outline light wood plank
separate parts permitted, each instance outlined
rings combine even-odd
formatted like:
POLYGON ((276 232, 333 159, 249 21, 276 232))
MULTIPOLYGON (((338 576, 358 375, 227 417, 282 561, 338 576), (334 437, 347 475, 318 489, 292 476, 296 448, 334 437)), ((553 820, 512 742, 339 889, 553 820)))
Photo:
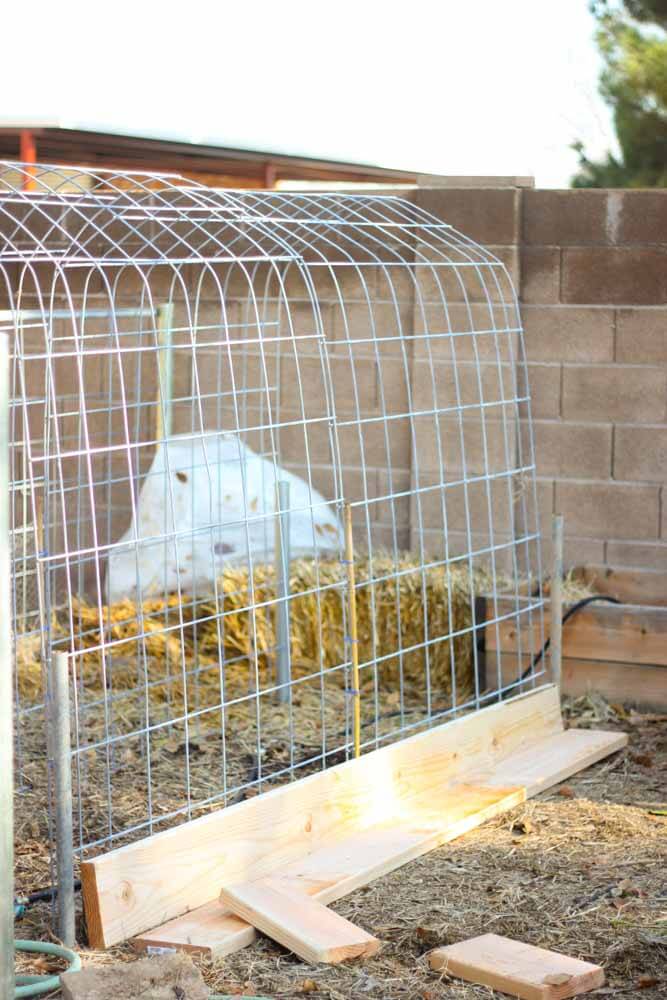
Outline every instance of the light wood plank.
POLYGON ((566 732, 545 738, 538 744, 521 749, 499 763, 494 772, 488 779, 488 784, 504 786, 511 780, 525 787, 526 797, 531 797, 564 780, 626 746, 628 742, 627 734, 620 732, 606 732, 593 730, 571 729, 566 732))
MULTIPOLYGON (((412 828, 397 826, 395 821, 383 828, 374 828, 311 853, 284 868, 280 879, 286 891, 299 892, 311 896, 323 904, 332 902, 433 848, 463 833, 494 815, 513 807, 525 799, 523 789, 474 789, 469 786, 458 786, 445 794, 437 795, 411 810, 412 828)), ((224 904, 217 900, 192 911, 134 939, 137 949, 168 947, 209 954, 213 957, 225 955, 244 947, 255 939, 255 929, 238 917, 233 916, 224 904)))
POLYGON ((434 950, 429 956, 430 968, 527 1000, 565 1000, 602 986, 605 980, 603 968, 565 955, 493 934, 488 934, 434 950))
POLYGON ((282 880, 266 879, 226 887, 221 894, 221 901, 259 929, 294 952, 307 962, 335 964, 349 959, 370 957, 378 951, 381 945, 379 940, 304 893, 289 891, 282 880))
POLYGON ((386 822, 419 797, 460 780, 472 769, 479 770, 481 760, 490 764, 526 744, 562 730, 558 693, 551 686, 485 709, 280 788, 84 862, 82 866, 83 892, 91 944, 100 949, 139 934, 209 902, 212 887, 263 877, 323 845, 386 822))
MULTIPOLYGON (((491 756, 477 758, 479 784, 461 783, 431 790, 427 795, 407 802, 387 821, 315 850, 273 873, 285 892, 312 896, 320 903, 330 903, 432 849, 451 840, 504 811, 623 747, 627 741, 626 735, 573 729, 546 737, 499 760, 491 756)), ((147 936, 156 943, 178 945, 179 937, 166 925, 147 936)), ((191 942, 204 938, 210 945, 213 927, 206 921, 200 932, 190 928, 191 942)), ((228 935, 222 934, 218 947, 230 950, 228 935)), ((170 922, 182 938, 179 920, 170 922)), ((194 922, 197 910, 188 916, 194 922)))
POLYGON ((216 899, 134 939, 132 943, 140 951, 155 949, 176 949, 206 955, 212 958, 219 958, 237 951, 254 942, 256 935, 255 929, 246 922, 227 909, 216 899))

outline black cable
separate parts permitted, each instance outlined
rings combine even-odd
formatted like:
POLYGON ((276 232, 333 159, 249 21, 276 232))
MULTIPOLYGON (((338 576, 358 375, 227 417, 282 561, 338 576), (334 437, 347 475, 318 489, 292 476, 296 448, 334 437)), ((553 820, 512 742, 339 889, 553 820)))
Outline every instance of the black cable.
MULTIPOLYGON (((574 604, 565 614, 562 619, 563 625, 576 613, 584 607, 596 601, 602 601, 618 605, 623 602, 613 597, 605 595, 592 595, 581 600, 574 604)), ((549 637, 533 659, 520 678, 521 681, 534 672, 536 666, 540 661, 550 646, 551 637, 549 637)))
MULTIPOLYGON (((58 893, 58 886, 50 886, 50 887, 32 892, 26 896, 21 897, 21 903, 25 908, 36 903, 44 901, 50 901, 57 897, 58 893)), ((81 880, 75 880, 74 885, 74 891, 77 892, 81 890, 81 880)))

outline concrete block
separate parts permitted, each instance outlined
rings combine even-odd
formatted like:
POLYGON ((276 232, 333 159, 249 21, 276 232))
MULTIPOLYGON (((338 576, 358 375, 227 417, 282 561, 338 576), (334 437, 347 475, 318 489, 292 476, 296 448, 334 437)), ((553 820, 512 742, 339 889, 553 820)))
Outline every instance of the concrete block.
POLYGON ((609 541, 607 547, 606 562, 613 566, 626 566, 644 570, 667 571, 667 543, 659 543, 643 544, 635 542, 609 541))
POLYGON ((523 303, 557 303, 560 299, 561 262, 561 252, 559 247, 530 247, 522 246, 520 251, 521 269, 520 298, 523 303))
POLYGON ((509 533, 512 528, 512 514, 514 482, 512 476, 502 479, 473 481, 466 484, 458 483, 447 484, 422 493, 414 497, 411 516, 414 523, 418 523, 417 504, 421 506, 422 523, 425 528, 445 531, 445 515, 447 530, 466 530, 468 517, 472 531, 488 533, 509 533))
MULTIPOLYGON (((557 421, 535 420, 533 426, 536 464, 539 475, 570 478, 607 478, 611 475, 612 429, 610 425, 590 425, 557 421)), ((522 429, 526 433, 525 423, 522 429)))
POLYGON ((477 357, 484 361, 516 361, 518 354, 517 338, 520 321, 517 309, 513 305, 470 303, 448 303, 447 308, 437 304, 418 304, 415 309, 413 331, 413 354, 416 359, 470 360, 477 357))
POLYGON ((535 190, 522 192, 522 239, 528 245, 555 244, 561 246, 605 243, 609 241, 607 218, 607 190, 535 190))
POLYGON ((614 361, 614 313, 613 309, 557 306, 536 306, 524 305, 521 311, 523 319, 526 355, 530 361, 601 362, 614 361))
POLYGON ((556 482, 556 509, 564 515, 567 535, 594 538, 654 539, 658 537, 659 527, 659 488, 651 485, 630 485, 614 483, 574 482, 556 482))
POLYGON ((497 419, 487 419, 483 422, 477 417, 467 417, 459 421, 458 415, 441 415, 437 417, 419 417, 415 419, 416 459, 413 468, 416 475, 418 468, 420 485, 460 479, 465 468, 467 475, 501 472, 516 467, 516 425, 510 414, 504 423, 497 419))
POLYGON ((590 367, 565 365, 563 375, 563 415, 566 419, 611 422, 620 421, 646 423, 663 421, 667 415, 667 372, 656 368, 623 366, 619 365, 590 367))
POLYGON ((517 373, 520 383, 519 387, 520 395, 530 392, 531 412, 534 418, 554 418, 560 416, 561 402, 561 374, 562 366, 558 364, 538 364, 527 364, 524 370, 521 366, 517 373))
POLYGON ((377 471, 378 496, 387 498, 378 501, 374 506, 374 517, 379 523, 392 525, 393 521, 402 529, 409 528, 411 498, 409 493, 410 489, 411 476, 409 471, 401 470, 391 470, 391 474, 386 470, 382 469, 377 471))
POLYGON ((590 247, 565 249, 562 253, 562 301, 566 303, 637 305, 658 305, 667 303, 667 249, 644 247, 590 247))
POLYGON ((617 425, 615 429, 614 442, 614 479, 663 483, 667 481, 667 426, 633 426, 617 425))
POLYGON ((519 276, 519 258, 517 247, 491 247, 488 256, 473 249, 464 253, 453 250, 444 256, 421 244, 417 248, 415 274, 417 281, 415 300, 418 308, 420 302, 453 303, 465 302, 482 303, 513 303, 519 276))
POLYGON ((383 356, 399 358, 403 356, 404 341, 410 338, 412 333, 413 311, 412 302, 390 303, 378 303, 373 301, 364 303, 345 303, 343 307, 335 307, 333 311, 333 342, 329 345, 332 352, 337 355, 349 355, 351 346, 356 356, 372 358, 383 356))
MULTIPOLYGON (((601 539, 571 536, 567 533, 564 542, 564 566, 566 571, 576 567, 593 564, 599 565, 604 563, 604 556, 605 542, 601 539)), ((543 526, 543 535, 541 544, 542 569, 546 577, 550 574, 553 558, 553 554, 551 538, 551 523, 548 519, 543 526)))
POLYGON ((473 240, 484 245, 516 244, 519 237, 519 197, 517 191, 511 188, 497 189, 491 188, 423 189, 417 191, 416 202, 418 206, 473 240))
POLYGON ((622 308, 617 310, 616 327, 616 359, 620 362, 636 364, 667 364, 667 309, 653 308, 622 308))
MULTIPOLYGON (((299 299, 311 301, 314 297, 318 302, 330 302, 336 304, 351 302, 363 302, 377 297, 377 283, 380 270, 378 266, 360 260, 355 262, 354 257, 350 261, 344 262, 333 259, 331 263, 310 263, 303 265, 289 264, 282 273, 283 294, 288 300, 299 299)), ((395 269, 400 272, 406 270, 401 267, 395 269)), ((387 265, 393 269, 394 265, 387 265)))
POLYGON ((629 190, 612 193, 617 205, 616 239, 617 243, 663 244, 667 243, 667 190, 657 189, 655 190, 629 190))

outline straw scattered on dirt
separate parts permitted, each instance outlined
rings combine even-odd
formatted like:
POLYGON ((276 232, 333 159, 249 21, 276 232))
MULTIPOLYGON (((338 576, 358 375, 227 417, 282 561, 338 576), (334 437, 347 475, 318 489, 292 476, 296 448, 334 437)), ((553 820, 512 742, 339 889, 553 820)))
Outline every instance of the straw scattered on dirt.
MULTIPOLYGON (((587 696, 568 708, 570 725, 627 730, 630 747, 512 812, 384 877, 335 904, 335 909, 381 938, 386 944, 376 959, 334 967, 310 967, 268 939, 216 963, 199 962, 208 984, 218 992, 259 994, 287 1000, 308 994, 328 1000, 367 997, 371 1000, 488 999, 491 991, 441 977, 429 970, 425 955, 433 947, 492 930, 604 965, 608 984, 595 996, 656 998, 667 995, 667 818, 658 812, 665 809, 665 775, 667 768, 667 717, 652 717, 587 696)), ((47 879, 46 848, 41 837, 27 838, 25 822, 18 822, 17 873, 18 887, 35 888, 47 879)), ((20 925, 25 937, 49 938, 48 905, 33 907, 20 925)), ((83 952, 84 963, 132 961, 135 955, 127 944, 103 953, 83 952)))

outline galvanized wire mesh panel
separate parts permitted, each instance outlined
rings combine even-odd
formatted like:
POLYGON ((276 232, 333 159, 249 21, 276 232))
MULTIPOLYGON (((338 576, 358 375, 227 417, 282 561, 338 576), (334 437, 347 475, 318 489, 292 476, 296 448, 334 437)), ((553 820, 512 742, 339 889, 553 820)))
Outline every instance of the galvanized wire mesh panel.
POLYGON ((544 669, 531 658, 542 639, 541 573, 529 400, 517 303, 506 269, 495 256, 404 199, 391 196, 218 192, 166 177, 69 170, 59 191, 56 168, 31 174, 31 191, 16 186, 14 165, 0 180, 0 308, 13 344, 13 559, 18 731, 24 763, 44 758, 39 735, 51 659, 58 649, 70 653, 73 676, 77 833, 79 850, 101 847, 220 806, 350 756, 352 699, 360 697, 363 750, 534 686, 544 669), (352 691, 349 598, 343 523, 344 504, 352 508, 360 684, 352 691), (512 620, 519 656, 483 655, 482 637, 512 620))

